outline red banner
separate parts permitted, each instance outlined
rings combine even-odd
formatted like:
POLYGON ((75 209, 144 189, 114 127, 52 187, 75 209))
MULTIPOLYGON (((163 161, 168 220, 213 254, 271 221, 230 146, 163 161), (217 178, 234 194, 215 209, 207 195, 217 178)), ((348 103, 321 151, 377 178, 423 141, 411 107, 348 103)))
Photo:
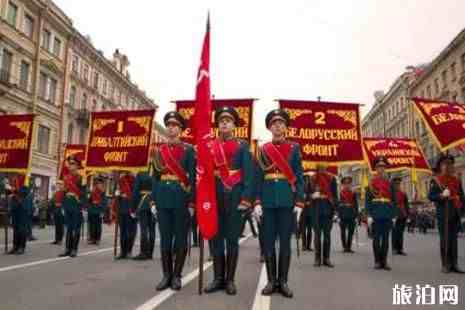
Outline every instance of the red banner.
POLYGON ((27 173, 30 167, 31 148, 34 128, 34 115, 0 115, 0 122, 1 126, 0 135, 0 172, 27 173))
MULTIPOLYGON (((234 136, 238 138, 243 139, 251 143, 252 133, 252 127, 253 105, 254 99, 212 99, 212 107, 213 111, 220 107, 227 106, 234 107, 238 113, 240 118, 239 126, 234 130, 234 136)), ((184 101, 176 101, 176 110, 186 119, 187 125, 186 129, 183 133, 181 139, 185 142, 195 145, 193 129, 193 120, 195 101, 190 101, 186 100, 184 101)), ((218 129, 214 123, 214 113, 212 113, 211 125, 212 131, 217 138, 218 135, 218 129)))
POLYGON ((415 169, 419 171, 430 172, 430 168, 421 149, 418 145, 415 140, 411 139, 397 138, 363 138, 364 150, 368 160, 371 171, 374 172, 373 162, 376 157, 381 156, 386 156, 389 165, 386 170, 390 172, 408 169, 415 169))
POLYGON ((424 122, 428 130, 439 148, 442 151, 458 146, 461 144, 465 143, 465 106, 457 103, 429 100, 418 98, 413 98, 415 109, 424 122))
MULTIPOLYGON (((69 156, 76 155, 77 159, 81 161, 82 168, 84 168, 85 167, 86 149, 87 146, 84 144, 67 144, 64 151, 63 162, 61 163, 60 178, 61 179, 63 179, 63 176, 67 174, 68 170, 66 161, 69 156)), ((82 170, 82 174, 84 173, 82 170)))
POLYGON ((329 166, 337 166, 345 164, 356 164, 364 162, 360 124, 359 108, 359 104, 353 104, 313 101, 302 101, 280 100, 279 103, 281 108, 287 111, 290 117, 290 123, 287 134, 288 139, 301 144, 303 166, 306 171, 314 169, 316 163, 323 163, 329 166))
POLYGON ((86 154, 86 170, 105 172, 119 170, 126 170, 135 172, 147 169, 149 161, 149 153, 151 145, 151 135, 155 110, 138 110, 136 111, 122 111, 92 112, 89 137, 86 154))

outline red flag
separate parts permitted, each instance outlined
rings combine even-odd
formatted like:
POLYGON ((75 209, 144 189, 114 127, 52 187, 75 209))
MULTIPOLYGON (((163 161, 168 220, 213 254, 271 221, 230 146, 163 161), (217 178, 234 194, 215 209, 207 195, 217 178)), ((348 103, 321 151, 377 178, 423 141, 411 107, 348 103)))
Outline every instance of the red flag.
POLYGON ((204 39, 201 57, 201 61, 198 72, 196 90, 196 97, 194 121, 194 129, 198 155, 197 165, 196 200, 196 211, 199 228, 204 239, 209 240, 215 236, 218 228, 217 217, 217 211, 214 172, 214 166, 211 151, 210 153, 212 139, 211 130, 211 123, 212 105, 210 95, 210 73, 209 69, 210 57, 210 24, 208 16, 206 33, 204 39))

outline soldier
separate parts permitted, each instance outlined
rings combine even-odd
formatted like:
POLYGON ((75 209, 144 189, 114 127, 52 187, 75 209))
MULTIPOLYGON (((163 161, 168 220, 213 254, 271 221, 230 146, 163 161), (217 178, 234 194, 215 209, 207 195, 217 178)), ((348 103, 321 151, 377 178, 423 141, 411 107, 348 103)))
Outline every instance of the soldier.
POLYGON ((407 255, 404 251, 403 247, 404 239, 404 234, 407 221, 410 215, 410 210, 408 198, 406 194, 401 190, 401 183, 402 179, 399 177, 395 177, 397 178, 393 178, 393 182, 394 190, 396 194, 396 201, 399 213, 393 229, 392 236, 392 246, 394 254, 406 256, 407 255))
POLYGON ((312 244, 312 228, 314 217, 314 209, 312 209, 311 198, 309 194, 311 187, 311 178, 309 175, 305 175, 304 178, 305 203, 305 207, 303 210, 301 220, 301 224, 300 224, 303 243, 303 251, 313 251, 311 244, 312 244))
POLYGON ((153 185, 152 196, 154 200, 153 210, 157 214, 161 238, 161 243, 160 247, 162 263, 163 278, 156 288, 160 291, 170 287, 174 290, 180 290, 182 286, 181 277, 188 249, 188 234, 191 218, 194 212, 195 191, 195 154, 194 149, 191 145, 180 142, 180 136, 186 125, 184 118, 177 112, 173 111, 166 114, 164 118, 164 122, 167 130, 168 142, 160 145, 154 156, 154 163, 155 171, 152 179, 153 185), (173 267, 173 253, 175 253, 175 259, 173 267))
POLYGON ((89 231, 89 235, 90 239, 88 244, 94 244, 99 245, 101 240, 102 230, 102 223, 103 215, 105 214, 108 203, 107 198, 105 192, 105 183, 104 178, 100 177, 96 177, 94 180, 94 187, 90 197, 90 202, 88 210, 89 231))
POLYGON ((58 180, 56 183, 56 191, 53 197, 50 201, 50 207, 52 211, 53 215, 54 222, 55 228, 55 240, 51 243, 57 245, 61 245, 64 233, 64 217, 63 202, 65 194, 63 187, 64 185, 62 180, 58 180))
POLYGON ((10 254, 23 255, 25 250, 28 234, 28 217, 32 208, 32 196, 28 187, 24 185, 24 176, 20 175, 15 175, 13 178, 11 193, 8 200, 9 210, 12 219, 13 235, 13 249, 7 253, 10 254))
POLYGON ((64 187, 65 195, 62 206, 65 214, 66 234, 66 245, 65 252, 59 255, 61 257, 67 256, 74 257, 77 255, 78 246, 79 244, 81 227, 83 219, 82 211, 82 207, 85 203, 86 191, 85 186, 83 186, 82 179, 79 173, 79 169, 81 168, 81 162, 76 156, 72 155, 67 158, 69 173, 64 176, 64 187))
POLYGON ((374 160, 374 164, 377 173, 375 177, 373 177, 369 186, 366 191, 366 208, 368 212, 368 225, 373 224, 373 247, 375 262, 375 269, 380 269, 391 270, 391 268, 387 262, 387 258, 389 247, 389 233, 392 228, 393 223, 397 214, 395 203, 395 194, 385 172, 385 167, 388 165, 386 157, 378 157, 374 160))
POLYGON ((356 225, 356 220, 358 216, 358 204, 356 196, 351 187, 352 185, 352 177, 346 176, 341 179, 342 188, 340 192, 338 213, 339 215, 340 221, 341 239, 343 247, 343 252, 348 253, 355 253, 352 249, 352 244, 353 236, 356 225))
POLYGON ((119 178, 118 183, 119 190, 115 193, 117 197, 118 213, 118 223, 120 230, 120 255, 116 257, 117 260, 128 259, 131 255, 137 232, 137 221, 135 211, 132 206, 132 200, 133 186, 136 178, 128 171, 122 171, 119 178))
POLYGON ((145 260, 152 259, 155 241, 155 233, 156 225, 155 218, 151 210, 152 198, 151 194, 152 188, 152 176, 147 172, 141 172, 137 174, 134 186, 133 195, 133 207, 137 214, 140 230, 140 253, 132 259, 137 260, 145 260))
POLYGON ((465 199, 463 189, 459 180, 454 174, 454 158, 449 155, 441 155, 436 166, 436 174, 431 181, 429 196, 429 200, 435 204, 436 208, 436 215, 440 236, 440 248, 442 267, 442 272, 447 273, 451 272, 464 273, 458 266, 457 260, 458 258, 458 247, 457 236, 460 224, 465 221, 463 217, 464 213, 465 199))
POLYGON ((313 175, 311 183, 312 186, 309 191, 311 199, 312 208, 314 208, 314 223, 313 227, 315 235, 315 258, 314 267, 321 267, 321 256, 323 253, 323 265, 333 269, 334 265, 330 260, 331 238, 331 233, 333 218, 337 204, 337 183, 335 177, 326 171, 326 166, 322 163, 318 164, 316 173, 313 175), (321 251, 321 244, 322 234, 323 236, 323 251, 321 251))
POLYGON ((224 289, 228 295, 235 295, 237 291, 234 281, 239 252, 239 240, 243 219, 243 212, 252 207, 253 181, 254 172, 252 158, 248 145, 245 141, 233 138, 233 131, 239 124, 240 119, 236 110, 231 107, 225 107, 215 110, 215 122, 219 129, 219 138, 214 140, 212 144, 212 151, 214 159, 216 179, 216 194, 218 210, 218 233, 209 243, 213 259, 214 279, 205 289, 206 294, 224 289))
POLYGON ((299 145, 285 140, 285 136, 290 116, 283 110, 278 109, 269 112, 266 118, 266 126, 271 132, 273 137, 272 141, 263 145, 259 150, 258 160, 261 168, 261 174, 257 181, 257 199, 254 213, 257 218, 263 215, 264 245, 264 250, 268 281, 261 295, 269 295, 279 291, 284 297, 293 298, 293 292, 288 286, 288 275, 291 257, 291 235, 294 229, 296 214, 298 223, 304 204, 304 184, 301 158, 299 145), (279 238, 279 252, 278 277, 276 277, 276 242, 279 238))

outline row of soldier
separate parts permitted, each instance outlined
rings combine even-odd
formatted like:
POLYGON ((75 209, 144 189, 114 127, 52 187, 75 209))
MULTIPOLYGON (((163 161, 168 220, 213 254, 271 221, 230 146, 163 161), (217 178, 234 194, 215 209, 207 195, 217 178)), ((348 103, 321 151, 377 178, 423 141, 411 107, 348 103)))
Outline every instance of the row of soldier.
MULTIPOLYGON (((285 139, 290 116, 283 110, 273 110, 266 117, 266 126, 271 132, 273 140, 259 147, 257 157, 253 157, 246 142, 233 137, 233 132, 240 118, 234 108, 224 107, 215 112, 215 122, 219 129, 219 138, 213 139, 210 146, 215 167, 218 214, 218 232, 209 243, 213 264, 213 280, 203 289, 207 294, 222 290, 231 295, 236 295, 235 277, 239 254, 239 240, 245 219, 251 215, 259 222, 261 251, 266 265, 268 283, 262 291, 263 296, 277 292, 289 298, 294 295, 288 284, 288 276, 291 260, 291 235, 295 229, 295 224, 303 216, 304 230, 314 232, 315 259, 314 266, 335 267, 330 258, 332 224, 334 220, 339 221, 344 252, 352 253, 352 242, 358 214, 357 199, 351 188, 352 179, 347 176, 342 179, 342 190, 338 191, 336 178, 326 171, 325 165, 319 165, 315 174, 305 182, 299 145, 285 139), (275 247, 279 239, 279 253, 275 247)), ((128 258, 134 244, 138 219, 141 235, 141 259, 152 258, 155 236, 155 218, 159 219, 160 247, 163 278, 156 288, 162 290, 169 288, 177 290, 182 288, 181 277, 188 249, 188 228, 195 209, 196 156, 193 146, 181 142, 180 136, 187 123, 178 112, 168 112, 164 118, 168 141, 159 147, 152 161, 153 173, 141 172, 134 177, 129 171, 121 173, 113 201, 116 205, 121 251, 118 259, 128 258)), ((390 233, 393 229, 393 244, 397 254, 403 254, 403 235, 408 214, 408 198, 400 189, 400 180, 389 180, 385 170, 388 163, 383 156, 375 160, 376 173, 366 191, 365 207, 368 213, 368 223, 372 228, 375 269, 391 270, 387 260, 390 233)), ((103 182, 98 177, 92 193, 87 194, 79 174, 80 162, 72 156, 67 159, 70 173, 64 177, 63 186, 55 195, 56 221, 66 224, 66 242, 64 256, 76 257, 82 221, 82 207, 87 206, 92 240, 99 242, 101 235, 102 206, 106 204, 103 182)), ((443 155, 437 165, 437 176, 433 178, 429 198, 436 204, 439 227, 443 272, 461 272, 457 265, 457 231, 463 214, 465 201, 460 183, 453 173, 453 158, 443 155)), ((24 251, 24 232, 22 228, 22 210, 28 208, 27 188, 23 186, 14 191, 10 199, 15 235, 15 251, 24 251)))

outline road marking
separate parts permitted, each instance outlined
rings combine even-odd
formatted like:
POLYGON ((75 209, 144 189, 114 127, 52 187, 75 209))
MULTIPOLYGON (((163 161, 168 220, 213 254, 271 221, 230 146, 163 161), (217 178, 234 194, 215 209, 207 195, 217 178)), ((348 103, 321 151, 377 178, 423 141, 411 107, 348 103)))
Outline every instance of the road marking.
POLYGON ((259 281, 258 283, 253 305, 252 310, 266 310, 270 309, 271 301, 271 296, 265 296, 261 294, 262 289, 264 288, 267 283, 267 279, 266 266, 267 265, 263 264, 260 275, 259 281))
MULTIPOLYGON (((172 296, 178 292, 171 289, 167 289, 159 293, 143 304, 137 307, 136 310, 152 310, 156 308, 165 301, 172 296)), ((186 276, 182 278, 182 283, 184 287, 193 280, 198 277, 199 273, 199 268, 197 268, 191 272, 186 276)), ((241 244, 251 237, 253 234, 248 234, 238 242, 241 244)), ((208 268, 212 266, 212 262, 206 262, 203 266, 204 271, 208 269, 208 268)))
MULTIPOLYGON (((20 269, 28 267, 40 265, 48 263, 66 260, 72 259, 74 258, 68 257, 59 257, 55 258, 51 258, 28 263, 16 265, 0 268, 0 272, 10 271, 13 270, 20 269)), ((97 254, 110 251, 114 249, 113 247, 108 247, 110 248, 106 248, 87 252, 80 253, 79 252, 77 257, 87 256, 95 254, 97 254)))

